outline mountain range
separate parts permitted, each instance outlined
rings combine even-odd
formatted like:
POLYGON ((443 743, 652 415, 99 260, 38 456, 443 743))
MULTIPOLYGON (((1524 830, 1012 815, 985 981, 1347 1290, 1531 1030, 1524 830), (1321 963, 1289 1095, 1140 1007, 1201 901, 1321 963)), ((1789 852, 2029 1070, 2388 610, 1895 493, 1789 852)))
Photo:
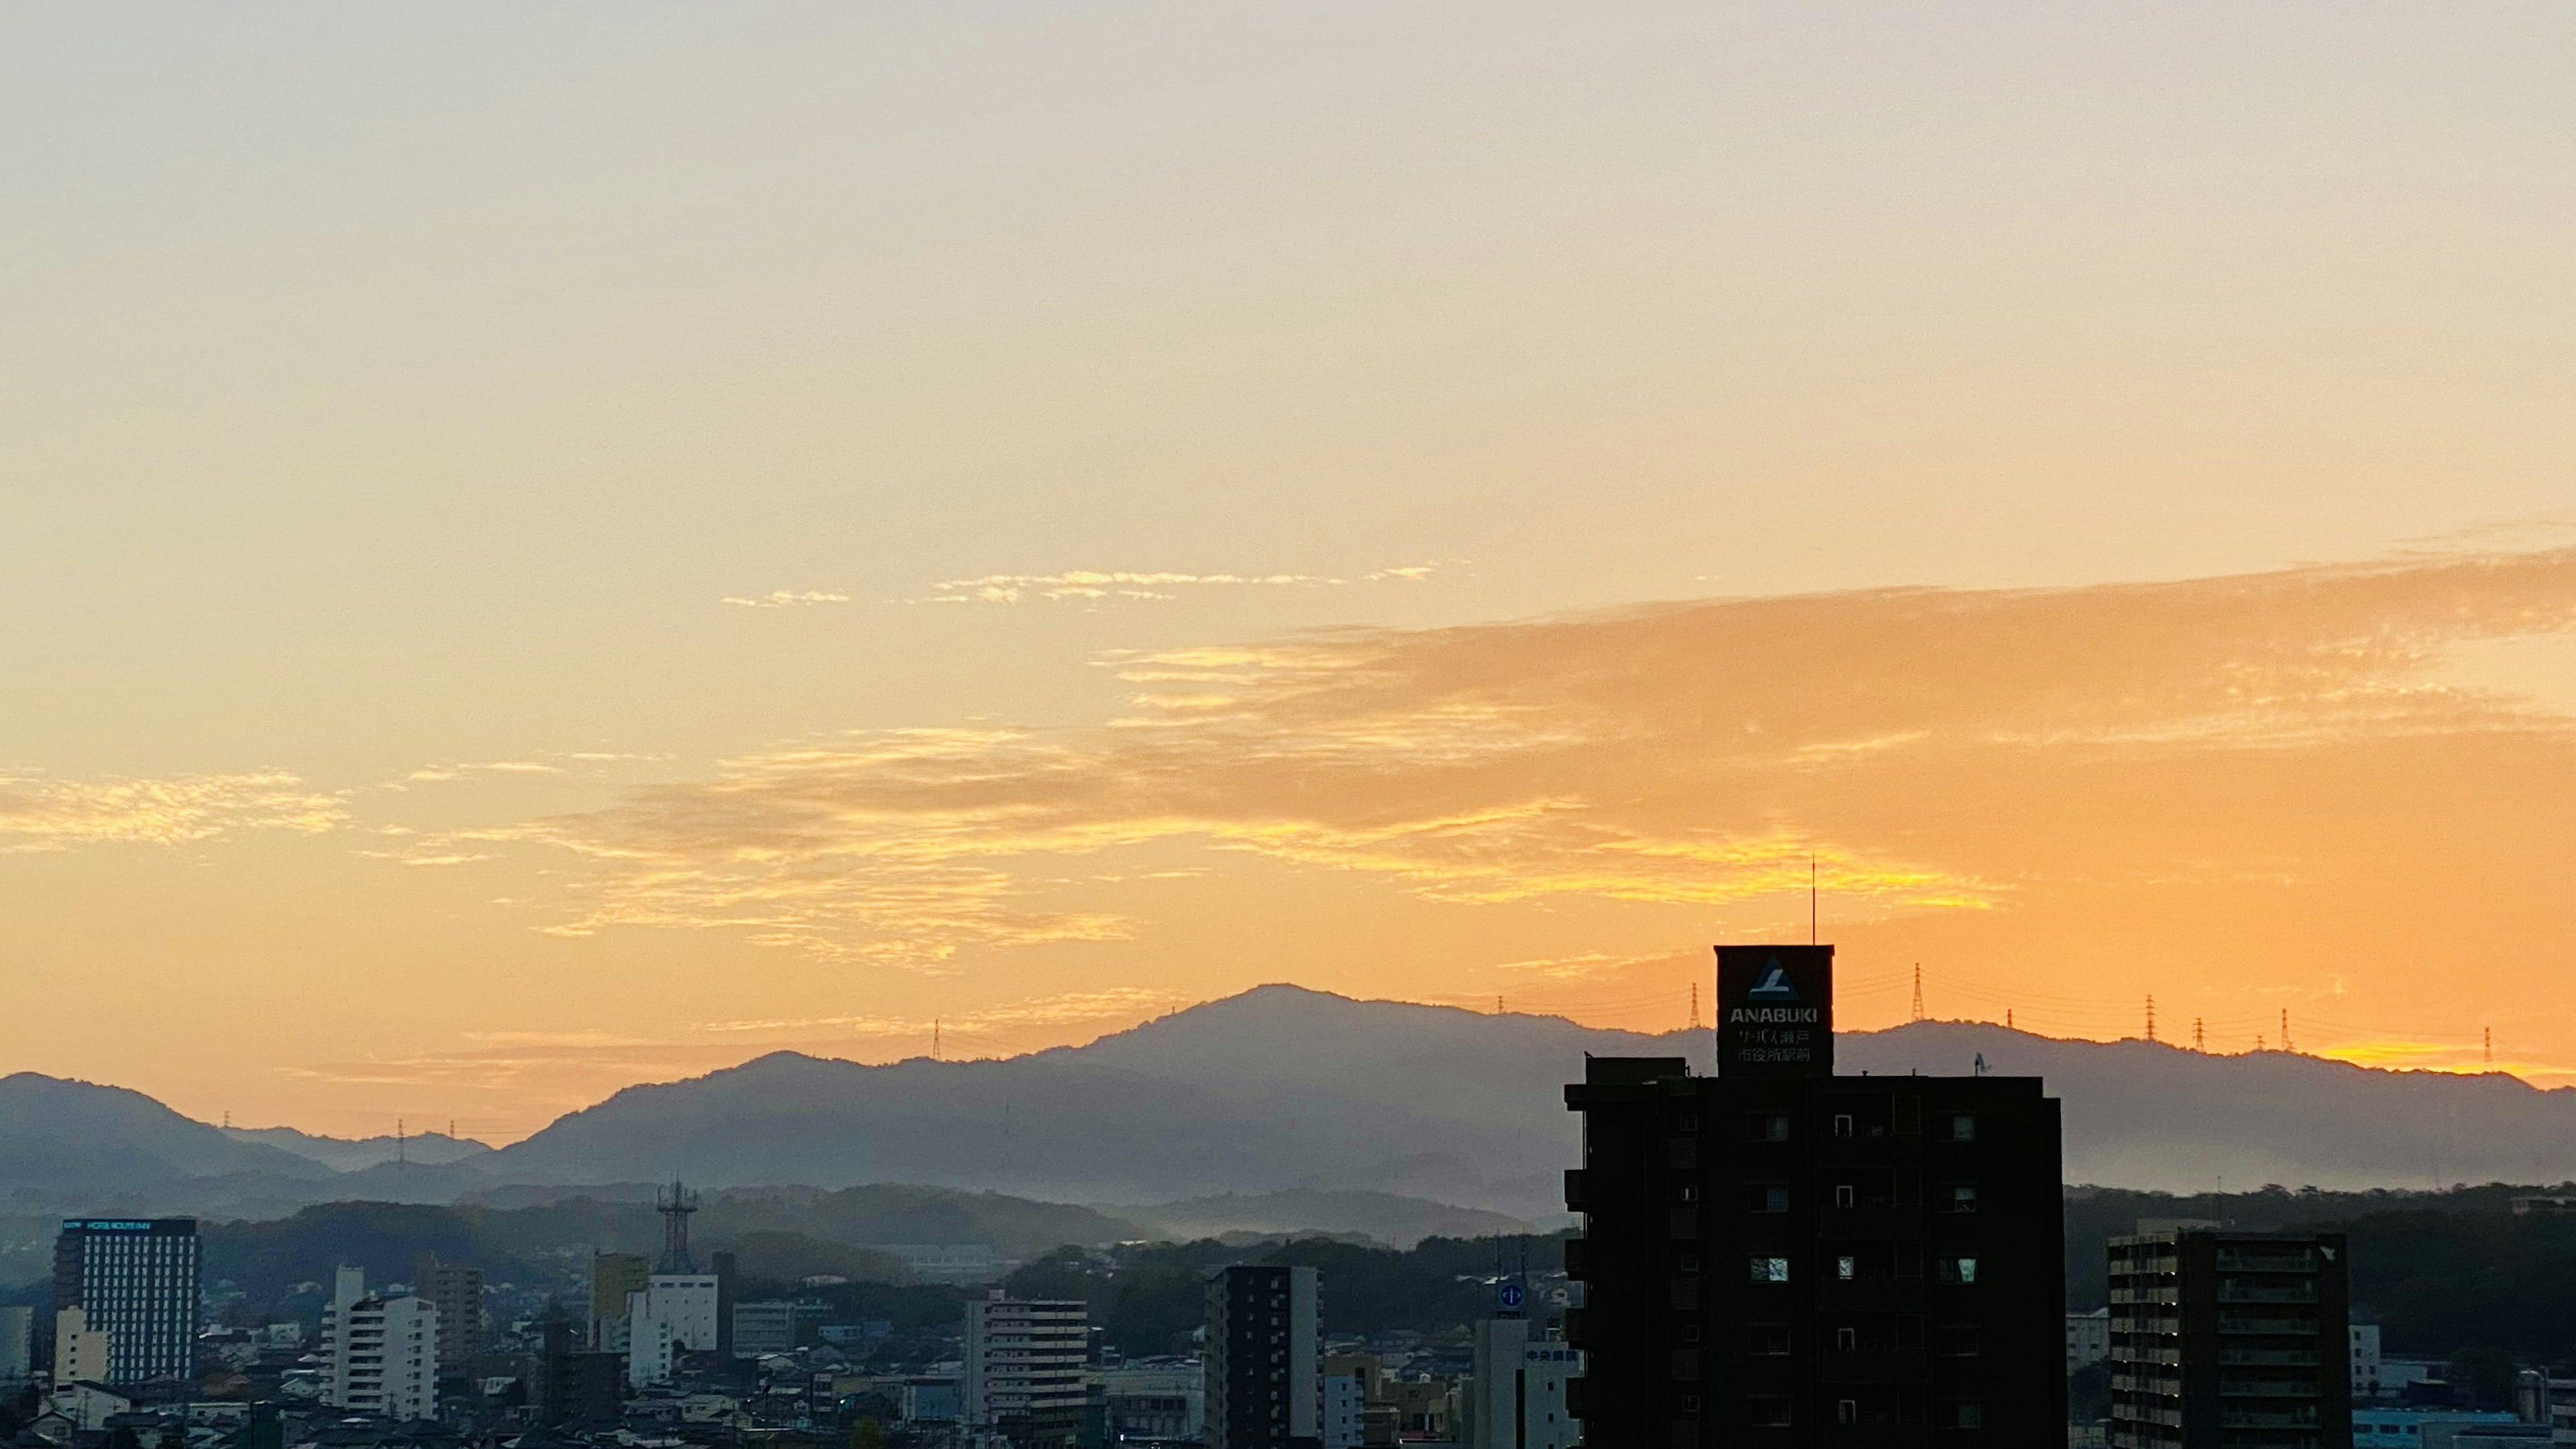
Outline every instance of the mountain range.
MULTIPOLYGON (((1543 1223, 1561 1212, 1556 1174, 1576 1157, 1577 1127, 1561 1098, 1588 1053, 1710 1057, 1707 1033, 1640 1034, 1589 1028, 1558 1018, 1353 999, 1271 985, 1165 1016, 1089 1044, 1009 1059, 869 1065, 781 1052, 685 1081, 633 1086, 498 1151, 440 1138, 406 1140, 406 1162, 385 1161, 380 1144, 210 1127, 133 1092, 22 1073, 0 1080, 0 1197, 21 1212, 178 1209, 245 1215, 325 1200, 538 1202, 584 1190, 628 1197, 675 1176, 706 1187, 912 1183, 1100 1206, 1125 1219, 1210 1231, 1311 1229, 1419 1236, 1446 1210, 1543 1223)), ((2346 1188, 2576 1178, 2576 1089, 2541 1090, 2515 1077, 2380 1070, 2282 1052, 2211 1056, 2149 1041, 2062 1041, 1982 1023, 1926 1022, 1836 1038, 1843 1072, 2038 1074, 2063 1103, 2068 1181, 2188 1192, 2272 1182, 2346 1188)))

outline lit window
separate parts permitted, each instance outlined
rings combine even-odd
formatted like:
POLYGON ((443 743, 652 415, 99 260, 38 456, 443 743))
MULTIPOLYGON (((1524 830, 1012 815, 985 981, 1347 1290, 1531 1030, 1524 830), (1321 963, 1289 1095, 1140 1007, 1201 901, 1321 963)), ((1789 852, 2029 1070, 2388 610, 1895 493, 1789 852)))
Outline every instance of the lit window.
POLYGON ((1789 1260, 1785 1257, 1754 1256, 1749 1260, 1750 1272, 1750 1281, 1757 1283, 1785 1283, 1789 1281, 1789 1260))

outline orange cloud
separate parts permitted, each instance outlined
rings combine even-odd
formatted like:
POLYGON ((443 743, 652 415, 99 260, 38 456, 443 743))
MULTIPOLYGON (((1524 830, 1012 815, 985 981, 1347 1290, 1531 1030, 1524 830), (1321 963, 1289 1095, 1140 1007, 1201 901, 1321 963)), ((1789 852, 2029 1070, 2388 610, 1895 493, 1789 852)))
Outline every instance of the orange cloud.
POLYGON ((2089 897, 2101 930, 2140 900, 2163 898, 2178 923, 2234 892, 2406 870, 2417 853, 2384 811, 2409 810, 2418 833, 2444 792, 2474 803, 2487 844, 2565 834, 2510 810, 2574 761, 2569 720, 2507 695, 2444 682, 2441 661, 2462 642, 2564 631, 2576 620, 2576 552, 2316 568, 2182 583, 2016 591, 1904 590, 1667 605, 1516 624, 1413 631, 1333 629, 1258 644, 1119 655, 1106 662, 1155 691, 1097 731, 918 730, 829 738, 743 757, 712 778, 640 791, 616 808, 483 835, 554 846, 587 860, 587 901, 553 928, 718 927, 851 959, 931 967, 978 948, 1120 939, 1138 923, 1039 876, 1044 860, 1171 844, 1381 878, 1429 901, 1502 907, 1571 899, 1716 908, 1803 893, 1811 867, 1846 925, 1974 916, 2041 920, 2089 897))

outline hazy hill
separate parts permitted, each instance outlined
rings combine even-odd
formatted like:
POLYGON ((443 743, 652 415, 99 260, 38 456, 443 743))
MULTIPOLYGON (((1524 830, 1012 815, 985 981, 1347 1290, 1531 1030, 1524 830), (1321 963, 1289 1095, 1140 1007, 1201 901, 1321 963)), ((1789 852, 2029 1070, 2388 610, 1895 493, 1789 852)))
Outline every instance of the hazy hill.
MULTIPOLYGON (((1707 1061, 1706 1034, 1657 1037, 1589 1029, 1558 1019, 1373 1002, 1275 985, 1171 1015, 1094 1043, 1006 1061, 865 1066, 780 1054, 689 1082, 632 1088, 482 1162, 495 1181, 600 1180, 684 1173, 707 1182, 921 1180, 1056 1199, 1133 1202, 1298 1190, 1391 1192, 1533 1218, 1558 1210, 1556 1174, 1573 1157, 1577 1133, 1560 1095, 1586 1054, 1663 1053, 1707 1061)), ((2179 1190, 2270 1182, 2346 1187, 2499 1179, 2552 1181, 2576 1173, 2576 1090, 2540 1091, 2513 1077, 2379 1071, 2282 1053, 2214 1057, 2147 1042, 2064 1042, 1981 1024, 1930 1022, 1839 1038, 1844 1071, 1963 1073, 1981 1053, 1995 1072, 2041 1074, 2065 1104, 2069 1180, 2179 1190)))
POLYGON ((347 1139, 308 1134, 291 1127, 282 1126, 262 1128, 219 1128, 235 1141, 262 1143, 282 1149, 339 1172, 354 1172, 381 1164, 404 1162, 437 1165, 470 1159, 493 1151, 488 1144, 438 1133, 347 1139))
POLYGON ((293 1196, 302 1185, 331 1177, 322 1165, 265 1143, 235 1141, 217 1127, 185 1117, 144 1094, 128 1089, 21 1072, 0 1078, 0 1192, 50 1211, 64 1198, 96 1202, 99 1210, 144 1211, 174 1207, 198 1195, 226 1192, 293 1196))
MULTIPOLYGON (((1348 1216, 1349 1193, 1385 1194, 1544 1222, 1560 1211, 1557 1174, 1576 1154, 1576 1127, 1560 1096, 1588 1053, 1709 1056, 1706 1034, 1654 1037, 1584 1028, 1561 1019, 1373 1002, 1274 985, 1176 1013, 1090 1044, 1008 1060, 867 1065, 779 1053, 690 1080, 629 1088, 512 1146, 440 1164, 381 1162, 344 1175, 262 1140, 237 1140, 131 1092, 22 1074, 0 1081, 0 1199, 21 1211, 189 1209, 266 1217, 318 1199, 533 1204, 574 1191, 641 1198, 639 1184, 681 1176, 704 1188, 915 1183, 1055 1202, 1167 1203, 1267 1200, 1253 1211, 1259 1231, 1410 1232, 1392 1218, 1373 1227, 1348 1216)), ((1980 1053, 1995 1072, 2041 1075, 2064 1104, 2069 1181, 2188 1192, 2275 1182, 2347 1188, 2576 1177, 2576 1090, 2541 1091, 2513 1077, 2377 1071, 2283 1053, 2212 1057, 2153 1043, 2058 1041, 1981 1024, 1929 1022, 1838 1038, 1845 1071, 1967 1073, 1980 1053)), ((932 1241, 928 1224, 899 1236, 834 1241, 932 1241)))
POLYGON ((1472 1238, 1533 1233, 1532 1223, 1502 1214, 1378 1192, 1300 1189, 1257 1195, 1228 1194, 1173 1203, 1108 1209, 1145 1227, 1151 1236, 1177 1241, 1242 1234, 1322 1233, 1360 1236, 1398 1248, 1409 1248, 1427 1237, 1472 1238))

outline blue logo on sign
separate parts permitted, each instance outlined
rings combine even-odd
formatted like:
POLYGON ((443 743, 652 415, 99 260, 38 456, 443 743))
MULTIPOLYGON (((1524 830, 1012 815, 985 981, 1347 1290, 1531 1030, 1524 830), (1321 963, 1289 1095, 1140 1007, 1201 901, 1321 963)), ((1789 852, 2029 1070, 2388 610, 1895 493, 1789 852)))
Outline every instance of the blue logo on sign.
POLYGON ((1516 1284, 1503 1284, 1498 1291, 1498 1301, 1504 1309, 1517 1309, 1523 1306, 1526 1296, 1523 1288, 1516 1284))
POLYGON ((1747 992, 1747 999, 1756 1000, 1796 1002, 1802 999, 1787 977, 1784 966, 1775 958, 1771 958, 1760 981, 1747 992))

